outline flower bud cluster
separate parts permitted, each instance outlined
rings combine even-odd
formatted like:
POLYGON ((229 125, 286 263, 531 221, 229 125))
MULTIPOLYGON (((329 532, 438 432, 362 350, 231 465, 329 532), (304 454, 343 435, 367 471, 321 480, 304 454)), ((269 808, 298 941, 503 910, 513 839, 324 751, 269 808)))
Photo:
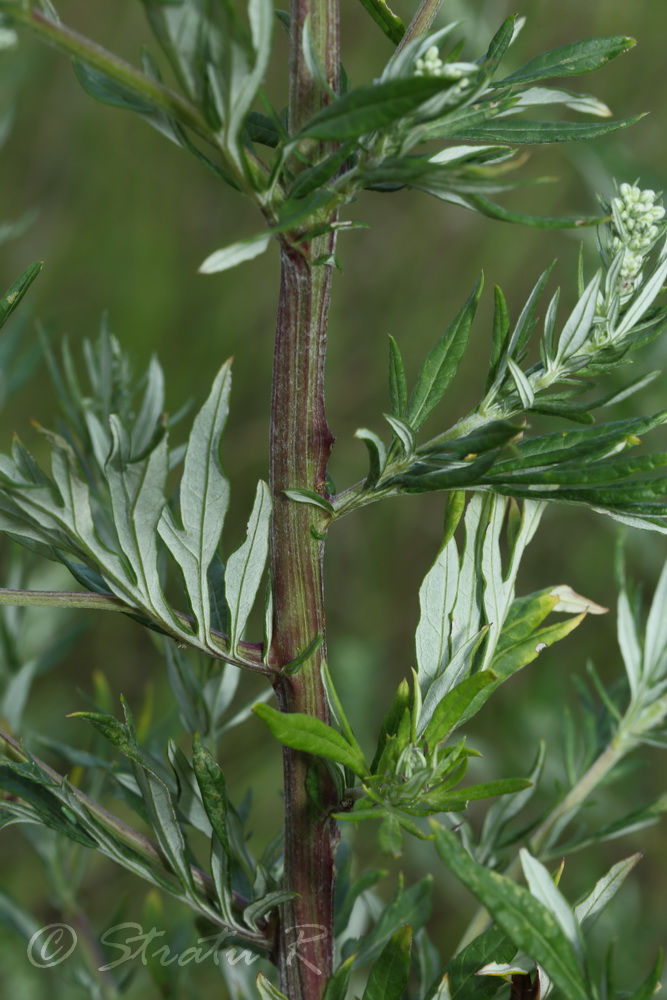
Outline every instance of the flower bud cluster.
POLYGON ((620 290, 622 303, 632 294, 640 282, 645 258, 655 244, 661 233, 663 227, 659 225, 665 216, 665 209, 660 205, 654 204, 659 196, 651 189, 642 190, 637 186, 624 183, 619 187, 619 196, 613 199, 611 205, 612 215, 610 249, 614 256, 623 250, 623 257, 620 275, 620 290))
POLYGON ((458 95, 470 86, 469 74, 478 72, 479 67, 475 63, 457 62, 444 62, 440 57, 438 47, 434 45, 427 49, 425 53, 415 61, 414 75, 420 77, 439 78, 452 81, 454 85, 449 93, 458 95))

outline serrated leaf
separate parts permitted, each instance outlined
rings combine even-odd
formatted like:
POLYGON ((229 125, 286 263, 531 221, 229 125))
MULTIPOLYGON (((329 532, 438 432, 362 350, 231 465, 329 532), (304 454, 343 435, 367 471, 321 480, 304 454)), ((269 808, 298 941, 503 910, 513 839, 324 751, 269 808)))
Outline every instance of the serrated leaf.
POLYGON ((264 704, 256 704, 253 709, 254 713, 263 720, 274 737, 283 745, 332 760, 347 767, 360 777, 366 777, 370 772, 359 749, 353 746, 338 732, 315 717, 300 713, 282 713, 264 704))
POLYGON ((582 975, 576 954, 556 920, 548 910, 525 889, 509 879, 475 863, 454 833, 433 824, 437 851, 443 861, 488 910, 496 922, 516 945, 541 965, 557 987, 571 1000, 592 1000, 593 995, 582 975))
POLYGON ((458 367, 467 344, 473 320, 483 287, 483 278, 480 277, 467 301, 435 346, 424 359, 406 410, 406 421, 416 430, 421 426, 444 395, 458 367))
POLYGON ((228 558, 225 579, 225 590, 227 603, 230 611, 230 650, 234 651, 242 638, 249 615, 257 595, 267 559, 272 501, 268 485, 260 480, 257 488, 255 500, 248 524, 246 541, 228 558))

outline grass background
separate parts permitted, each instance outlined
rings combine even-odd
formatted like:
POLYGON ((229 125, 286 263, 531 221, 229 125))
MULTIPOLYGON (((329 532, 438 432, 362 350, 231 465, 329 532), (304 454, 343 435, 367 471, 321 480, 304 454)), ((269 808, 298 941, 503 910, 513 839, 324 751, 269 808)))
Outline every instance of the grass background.
MULTIPOLYGON (((4 100, 18 103, 17 124, 1 156, 0 219, 11 219, 34 205, 39 217, 25 235, 1 248, 5 285, 33 258, 47 262, 29 297, 32 314, 58 337, 68 336, 74 346, 97 333, 102 312, 142 368, 156 351, 166 371, 170 410, 189 398, 202 402, 214 371, 225 357, 235 356, 233 403, 222 455, 233 486, 233 503, 225 533, 227 552, 239 542, 258 478, 266 476, 271 352, 279 266, 275 250, 233 272, 203 278, 194 272, 211 250, 259 230, 257 213, 136 117, 93 103, 79 88, 66 59, 24 35, 17 51, 0 54, 4 100)), ((585 239, 591 270, 595 265, 595 234, 545 233, 488 221, 416 193, 364 196, 350 213, 371 227, 340 238, 341 275, 335 274, 327 391, 328 417, 337 439, 331 473, 340 488, 364 472, 365 448, 351 436, 360 425, 381 431, 386 404, 386 334, 397 337, 411 374, 485 268, 487 288, 467 357, 451 392, 429 425, 434 432, 476 403, 483 380, 490 333, 491 285, 502 285, 515 316, 539 273, 555 257, 566 303, 572 303, 578 243, 585 239)), ((548 214, 596 211, 595 190, 611 193, 611 177, 663 187, 666 119, 663 56, 667 9, 655 0, 561 0, 557 6, 544 0, 445 0, 441 19, 464 19, 470 55, 476 55, 508 12, 529 15, 507 67, 563 42, 596 34, 632 34, 639 46, 591 78, 573 82, 603 98, 620 118, 650 109, 652 113, 631 129, 584 146, 532 150, 525 176, 556 175, 560 181, 507 198, 505 204, 548 214)), ((332 531, 327 553, 327 598, 331 667, 357 732, 372 733, 412 661, 417 589, 438 545, 444 498, 435 496, 399 499, 352 515, 332 531)), ((500 691, 471 732, 471 743, 484 751, 479 780, 522 772, 543 736, 551 753, 546 788, 560 776, 562 705, 574 702, 572 679, 591 657, 610 680, 621 671, 613 615, 591 620, 500 691)), ((89 734, 65 713, 84 708, 93 669, 103 671, 117 696, 122 691, 137 711, 153 685, 156 719, 173 717, 173 701, 151 642, 132 622, 89 615, 89 630, 60 667, 36 681, 25 721, 29 731, 86 746, 89 734)), ((646 848, 647 856, 614 904, 600 936, 615 926, 621 985, 638 984, 664 941, 665 822, 568 862, 562 888, 573 899, 619 858, 646 848)), ((519 593, 565 582, 603 605, 614 606, 613 564, 616 529, 600 517, 554 506, 547 514, 520 575, 519 593)), ((253 824, 260 844, 274 834, 280 809, 280 759, 254 720, 222 742, 221 755, 234 796, 254 785, 253 824)), ((137 0, 60 0, 62 19, 135 63, 149 35, 137 0)), ((1 883, 42 922, 53 918, 53 896, 34 851, 15 826, 0 836, 1 883)), ((439 868, 431 849, 411 844, 401 864, 409 878, 432 870, 436 878, 433 936, 444 956, 460 934, 473 904, 439 868)), ((0 928, 0 978, 8 995, 56 999, 86 995, 56 974, 32 969, 17 936, 0 928)), ((358 3, 343 0, 343 59, 352 84, 378 76, 391 48, 358 3)), ((80 900, 100 928, 126 893, 128 918, 136 920, 146 891, 102 859, 92 862, 80 900)), ((30 418, 49 426, 56 402, 43 369, 2 414, 0 448, 7 450, 13 430, 37 448, 30 418)), ((599 795, 600 814, 610 819, 662 792, 663 757, 653 750, 612 796, 599 795)), ((628 532, 629 565, 650 591, 667 553, 662 536, 628 532)), ((279 107, 285 84, 286 39, 278 28, 269 90, 279 107)), ((633 375, 664 366, 666 345, 658 341, 639 355, 633 375)), ((666 382, 663 375, 641 397, 642 413, 663 408, 666 382)), ((214 969, 188 970, 203 997, 221 989, 214 969)), ((164 899, 164 927, 177 927, 181 913, 175 901, 164 899)), ((127 995, 153 996, 141 968, 127 995)), ((373 863, 373 842, 361 839, 360 869, 373 863)), ((395 10, 408 18, 417 4, 396 0, 395 10)), ((616 408, 618 416, 634 415, 633 400, 616 408)))

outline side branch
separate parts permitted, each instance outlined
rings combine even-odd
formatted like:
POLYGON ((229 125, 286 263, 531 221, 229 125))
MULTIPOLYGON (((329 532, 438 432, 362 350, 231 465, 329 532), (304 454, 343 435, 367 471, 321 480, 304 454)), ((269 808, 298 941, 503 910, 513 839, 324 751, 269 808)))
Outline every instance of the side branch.
POLYGON ((36 10, 22 5, 12 0, 0 0, 0 11, 13 20, 28 27, 44 41, 106 76, 177 120, 181 124, 189 128, 212 145, 218 145, 214 134, 196 107, 175 91, 153 79, 95 42, 61 23, 52 21, 36 10))
MULTIPOLYGON (((128 604, 112 594, 101 594, 79 591, 73 592, 61 591, 15 590, 0 588, 0 605, 55 607, 109 611, 131 614, 143 613, 141 609, 128 604)), ((228 636, 211 629, 211 637, 217 646, 215 652, 209 651, 220 659, 237 667, 252 670, 270 677, 277 672, 263 661, 263 645, 240 641, 237 646, 243 655, 241 659, 228 654, 229 643, 228 636)), ((173 611, 173 615, 185 626, 192 627, 192 617, 178 611, 173 611)), ((180 632, 172 638, 187 645, 187 638, 180 632)), ((170 632, 168 622, 155 622, 166 633, 170 632)))

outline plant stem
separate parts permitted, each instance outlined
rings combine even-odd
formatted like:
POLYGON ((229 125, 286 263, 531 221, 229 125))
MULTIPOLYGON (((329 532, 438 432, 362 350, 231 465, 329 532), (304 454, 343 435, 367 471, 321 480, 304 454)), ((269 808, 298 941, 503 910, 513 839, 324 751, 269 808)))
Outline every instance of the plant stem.
MULTIPOLYGON (((317 635, 325 635, 322 568, 323 541, 313 536, 312 529, 321 534, 322 512, 317 508, 287 500, 281 490, 298 487, 322 493, 332 440, 323 408, 324 349, 331 277, 330 267, 313 268, 300 252, 283 248, 281 255, 281 289, 276 342, 271 437, 271 481, 275 504, 272 528, 271 563, 274 603, 274 627, 270 663, 274 669, 295 659, 317 635)), ((285 886, 300 896, 284 906, 280 962, 283 991, 293 1000, 318 1000, 332 967, 333 865, 337 834, 335 824, 326 814, 337 807, 333 788, 326 772, 307 754, 284 748, 285 807, 285 886), (300 948, 296 963, 290 951, 298 936, 319 938, 300 948), (314 781, 319 791, 319 804, 309 792, 307 785, 314 781)), ((281 711, 304 712, 328 722, 329 712, 320 670, 326 648, 325 641, 295 676, 282 676, 275 686, 281 711)))
MULTIPOLYGON (((291 662, 318 635, 325 636, 322 565, 323 555, 323 511, 313 506, 289 501, 282 490, 301 487, 325 495, 326 469, 333 442, 324 407, 324 369, 332 267, 311 264, 321 255, 333 253, 336 237, 331 233, 295 248, 283 243, 281 250, 281 282, 275 346, 271 422, 271 482, 274 504, 271 538, 271 569, 274 605, 273 637, 269 662, 274 669, 291 662)), ((322 763, 304 753, 284 748, 285 837, 285 887, 299 895, 283 907, 278 958, 283 992, 292 1000, 319 1000, 332 972, 334 857, 339 834, 330 814, 338 807, 334 786, 322 763)), ((330 100, 310 74, 301 50, 304 27, 308 18, 312 42, 333 89, 337 89, 339 60, 338 0, 291 0, 290 133, 330 100)), ((325 641, 296 675, 280 677, 274 684, 281 711, 303 712, 328 722, 329 713, 321 670, 327 647, 325 641)), ((322 148, 309 148, 309 155, 322 155, 322 148)))
POLYGON ((410 41, 414 38, 426 33, 430 28, 437 15, 442 4, 443 0, 423 0, 407 28, 399 45, 397 51, 399 51, 410 41))

